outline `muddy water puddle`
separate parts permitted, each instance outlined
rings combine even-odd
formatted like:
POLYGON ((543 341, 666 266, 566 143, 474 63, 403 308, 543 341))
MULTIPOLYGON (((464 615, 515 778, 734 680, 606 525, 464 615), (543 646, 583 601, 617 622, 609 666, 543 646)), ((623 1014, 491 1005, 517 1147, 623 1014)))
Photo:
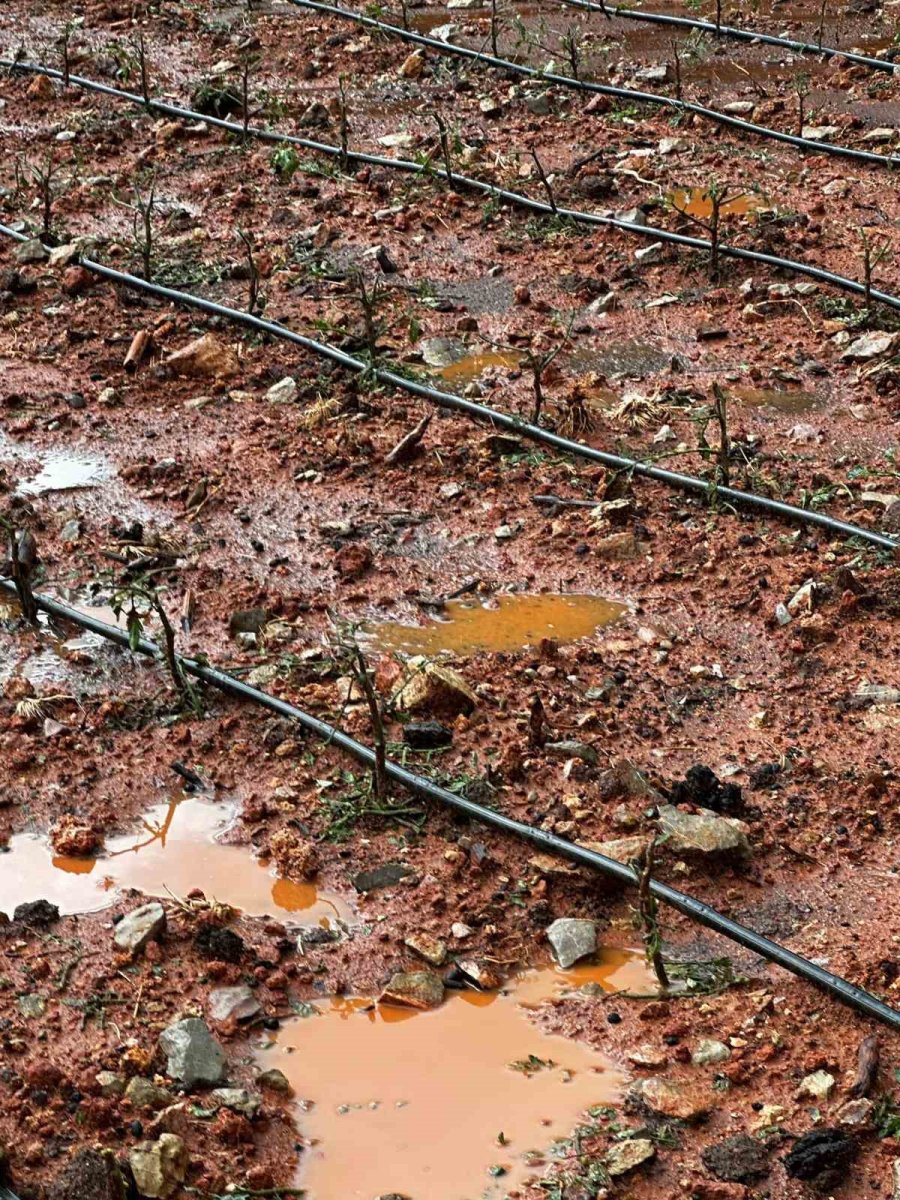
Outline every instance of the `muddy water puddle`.
POLYGON ((70 491, 93 487, 110 477, 110 467, 101 457, 84 454, 63 452, 52 452, 46 456, 41 471, 30 480, 23 483, 20 489, 24 495, 37 496, 56 491, 70 491))
POLYGON ((360 999, 335 998, 318 1006, 318 1015, 283 1026, 274 1043, 259 1051, 263 1068, 280 1068, 292 1082, 298 1102, 297 1122, 305 1143, 298 1182, 310 1200, 366 1200, 385 1193, 439 1200, 502 1198, 544 1169, 553 1140, 568 1137, 586 1108, 617 1101, 627 1078, 605 1054, 585 1044, 540 1030, 528 1010, 555 996, 574 978, 596 983, 605 991, 616 991, 640 977, 646 991, 647 971, 632 952, 616 951, 595 966, 563 973, 550 968, 523 973, 502 993, 453 992, 438 1010, 423 1013, 360 999))
POLYGON ((483 350, 470 353, 457 361, 441 368, 435 373, 447 383, 465 384, 477 379, 488 370, 517 370, 521 364, 521 355, 512 351, 507 352, 483 350))
MULTIPOLYGON (((675 210, 702 219, 711 218, 713 211, 713 199, 708 189, 701 187, 675 189, 667 197, 675 210)), ((753 215, 761 209, 767 207, 767 200, 760 194, 750 192, 735 196, 732 200, 726 198, 720 209, 720 216, 753 215)))
POLYGON ((318 890, 314 885, 280 879, 245 846, 228 845, 218 840, 226 832, 235 815, 230 807, 191 797, 156 806, 143 817, 139 831, 107 840, 105 855, 96 858, 55 856, 45 837, 24 833, 12 836, 7 854, 0 854, 0 911, 10 914, 19 903, 44 898, 57 905, 63 914, 98 911, 112 904, 119 889, 134 888, 148 896, 184 898, 193 888, 201 888, 208 899, 231 905, 249 915, 297 914, 305 924, 331 924, 352 919, 352 909, 337 896, 318 890))
POLYGON ((627 610, 625 605, 594 595, 536 595, 506 594, 494 597, 488 605, 474 600, 452 600, 447 602, 442 619, 420 627, 387 622, 369 627, 367 634, 376 647, 384 651, 397 651, 411 655, 432 655, 442 651, 469 656, 481 651, 510 652, 537 646, 546 638, 563 643, 584 638, 620 617, 627 610))

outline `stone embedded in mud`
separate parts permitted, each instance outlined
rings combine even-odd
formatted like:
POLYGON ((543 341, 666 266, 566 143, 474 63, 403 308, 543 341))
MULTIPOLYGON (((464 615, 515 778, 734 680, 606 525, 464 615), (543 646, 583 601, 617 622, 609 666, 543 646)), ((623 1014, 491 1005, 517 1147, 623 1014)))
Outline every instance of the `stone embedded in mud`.
POLYGON ((167 1089, 155 1084, 150 1080, 139 1076, 134 1076, 129 1082, 125 1092, 125 1097, 135 1109, 146 1109, 161 1110, 173 1103, 174 1098, 172 1093, 167 1089))
POLYGON ((57 906, 41 898, 40 900, 19 904, 13 912, 13 920, 29 926, 44 926, 54 923, 59 920, 60 914, 57 906))
POLYGON ((100 1094, 104 1097, 108 1098, 123 1095, 126 1087, 126 1082, 124 1076, 112 1071, 101 1071, 94 1077, 100 1089, 100 1094))
POLYGON ((442 966, 446 960, 447 954, 447 948, 444 942, 426 933, 414 933, 406 938, 404 944, 434 966, 442 966))
POLYGON ((732 1053, 729 1047, 720 1041, 709 1039, 703 1039, 698 1044, 691 1057, 691 1061, 696 1065, 712 1065, 721 1063, 730 1059, 732 1053))
POLYGON ((645 1138, 630 1138, 610 1147, 606 1157, 606 1167, 610 1176, 618 1177, 628 1173, 654 1158, 656 1153, 656 1148, 652 1140, 645 1138))
POLYGON ((261 1101, 244 1088, 220 1088, 212 1091, 209 1098, 212 1106, 227 1108, 249 1118, 253 1117, 260 1107, 261 1101))
POLYGON ((285 404, 294 402, 297 398, 299 391, 296 381, 292 376, 287 376, 270 387, 266 393, 266 398, 270 403, 285 404))
POLYGON ((644 836, 633 836, 624 838, 601 842, 587 841, 578 843, 586 848, 625 865, 642 860, 650 839, 644 836))
POLYGON ((48 253, 39 238, 33 238, 19 244, 13 252, 13 256, 18 264, 32 264, 41 263, 47 260, 48 253))
POLYGON ((339 549, 334 558, 335 571, 342 580, 349 582, 359 579, 371 566, 374 560, 373 552, 370 547, 363 543, 352 543, 343 546, 339 549))
POLYGON ((847 361, 866 361, 875 357, 891 352, 900 341, 900 335, 894 333, 874 332, 863 335, 852 342, 841 354, 841 359, 847 361))
POLYGON ((380 997, 380 1001, 426 1010, 440 1006, 444 998, 444 984, 440 977, 432 972, 424 971, 396 973, 387 984, 380 997))
POLYGON ((823 1070, 819 1070, 807 1076, 801 1082, 798 1089, 799 1096, 806 1096, 818 1101, 827 1100, 833 1091, 836 1081, 833 1075, 823 1070))
POLYGON ((400 711, 413 712, 428 712, 447 717, 470 714, 478 704, 475 694, 463 678, 456 672, 418 656, 408 661, 410 676, 396 697, 396 705, 400 711))
POLYGON ((81 857, 91 856, 103 842, 98 832, 71 814, 65 814, 56 821, 49 834, 51 845, 58 855, 81 857))
POLYGON ((306 881, 314 878, 318 871, 319 861, 318 851, 314 843, 304 838, 292 829, 284 828, 275 832, 271 837, 269 843, 269 850, 278 868, 279 874, 286 879, 306 881))
POLYGON ((457 964, 457 969, 468 981, 472 981, 483 990, 491 991, 501 988, 504 979, 494 970, 475 960, 460 960, 457 964))
POLYGON ((264 608, 254 608, 250 609, 233 611, 229 619, 229 629, 232 635, 240 633, 258 633, 270 620, 270 613, 264 608))
POLYGON ((165 929, 167 921, 165 910, 159 902, 151 902, 129 912, 114 927, 114 941, 117 948, 134 953, 139 952, 150 942, 158 939, 165 929))
POLYGON ((551 757, 566 759, 578 758, 592 766, 596 766, 599 761, 599 755, 593 747, 585 743, 571 740, 556 742, 547 742, 544 746, 544 752, 551 757))
POLYGON ((172 368, 179 375, 190 377, 227 378, 236 375, 240 372, 240 363, 233 349, 222 342, 213 334, 205 334, 169 356, 166 360, 166 365, 172 368))
POLYGON ((166 1200, 175 1193, 185 1178, 189 1161, 188 1152, 181 1138, 171 1133, 163 1133, 155 1143, 143 1142, 129 1153, 129 1163, 139 1193, 150 1200, 166 1200))
POLYGON ((173 1024, 163 1031, 159 1038, 159 1046, 168 1059, 167 1073, 190 1089, 197 1084, 217 1084, 224 1079, 226 1061, 224 1052, 219 1044, 212 1036, 206 1022, 199 1018, 187 1018, 173 1024))
POLYGON ((808 1131, 798 1139, 791 1150, 782 1160, 788 1177, 814 1183, 819 1189, 828 1190, 837 1186, 846 1176, 858 1153, 859 1145, 853 1137, 842 1130, 833 1128, 821 1128, 808 1131))
POLYGON ((708 1114, 713 1104, 712 1099, 701 1095, 694 1090, 658 1076, 640 1082, 633 1092, 645 1106, 659 1115, 687 1122, 699 1121, 708 1114))
POLYGON ((293 1089, 286 1075, 276 1067, 261 1072, 257 1075, 255 1081, 257 1085, 281 1095, 289 1096, 293 1094, 293 1089))
POLYGON ((399 884, 403 879, 416 874, 413 868, 401 863, 387 863, 376 868, 360 872, 352 877, 352 883, 358 892, 364 893, 399 884))
POLYGON ((687 803, 721 814, 735 816, 743 810, 743 798, 740 786, 731 782, 723 784, 710 768, 701 764, 696 764, 687 771, 683 781, 678 781, 673 784, 670 793, 671 802, 675 805, 687 803))
POLYGON ((841 1125, 852 1127, 858 1127, 868 1124, 873 1110, 875 1106, 873 1101, 867 1098, 861 1098, 848 1101, 839 1108, 836 1115, 838 1120, 841 1125))
MULTIPOLYGON (((76 1152, 49 1187, 47 1194, 49 1200, 121 1200, 125 1200, 129 1192, 112 1150, 81 1149, 76 1152)), ((0 1182, 4 1176, 0 1168, 0 1182)))
POLYGON ((209 1010, 211 1019, 217 1022, 225 1022, 231 1020, 238 1022, 249 1020, 260 1012, 261 1006, 255 991, 246 985, 214 989, 209 995, 209 1010))
POLYGON ((609 535, 594 543, 594 552, 598 557, 608 560, 623 560, 636 558, 645 551, 644 545, 640 543, 632 532, 627 531, 609 535))
POLYGON ((235 964, 241 963, 244 952, 244 943, 242 938, 232 930, 216 926, 208 925, 202 927, 195 936, 195 944, 198 950, 210 960, 219 961, 235 964))
POLYGON ((766 1176, 770 1170, 768 1150, 762 1142, 745 1134, 740 1134, 727 1138, 708 1147, 700 1154, 705 1169, 721 1181, 745 1183, 766 1176))
POLYGON ((597 948, 597 928, 595 922, 586 919, 570 918, 559 918, 547 928, 546 933, 556 959, 561 969, 567 969, 583 958, 593 955, 597 948))
POLYGON ((404 726, 403 733, 403 740, 405 744, 416 750, 426 750, 447 747, 453 743, 453 731, 440 722, 433 721, 411 721, 404 726))
POLYGON ((673 805, 664 805, 659 808, 660 829, 666 840, 666 846, 677 854, 688 856, 699 856, 706 859, 722 859, 745 860, 751 856, 752 852, 747 836, 747 826, 739 820, 720 816, 708 810, 702 809, 695 814, 684 813, 673 805))

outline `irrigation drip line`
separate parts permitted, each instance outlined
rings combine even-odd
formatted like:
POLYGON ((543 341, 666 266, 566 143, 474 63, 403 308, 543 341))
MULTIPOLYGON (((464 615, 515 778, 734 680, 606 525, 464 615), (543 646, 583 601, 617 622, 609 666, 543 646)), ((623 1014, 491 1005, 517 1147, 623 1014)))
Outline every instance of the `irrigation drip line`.
POLYGON ((720 24, 710 21, 648 11, 635 10, 612 5, 605 5, 588 0, 560 0, 565 5, 600 13, 612 19, 620 18, 647 22, 654 24, 703 31, 717 36, 754 43, 760 43, 781 47, 796 52, 831 58, 838 57, 870 69, 896 73, 900 73, 900 66, 887 59, 882 59, 839 48, 800 41, 743 27, 720 24))
MULTIPOLYGON (((541 215, 561 217, 579 224, 613 229, 638 237, 709 253, 713 246, 709 240, 679 233, 651 225, 640 225, 610 216, 550 204, 486 181, 446 170, 432 163, 426 164, 348 149, 345 157, 356 162, 424 177, 441 179, 455 187, 462 187, 541 215)), ((276 143, 289 143, 332 158, 342 159, 345 155, 342 147, 256 126, 242 124, 211 116, 168 102, 151 99, 70 73, 69 84, 132 103, 140 107, 178 118, 203 122, 228 132, 276 143)), ((722 256, 755 263, 790 273, 802 275, 836 288, 870 298, 900 311, 900 297, 872 288, 867 290, 861 282, 814 265, 720 242, 717 251, 722 256)), ((42 75, 62 81, 64 72, 38 64, 0 59, 0 69, 42 75)))
MULTIPOLYGON (((650 891, 660 901, 758 955, 825 990, 844 1003, 900 1031, 900 1013, 870 993, 718 912, 703 902, 657 880, 651 880, 650 891)), ((611 858, 455 794, 390 759, 385 763, 387 776, 411 792, 503 832, 525 840, 546 851, 613 878, 633 889, 640 883, 637 872, 611 858)), ((179 658, 184 671, 203 682, 237 698, 254 702, 298 724, 368 767, 375 766, 376 752, 336 727, 288 703, 201 661, 179 658)), ((65 620, 127 648, 131 648, 128 633, 41 594, 34 594, 37 607, 52 616, 65 620)), ((143 654, 162 662, 164 654, 154 642, 141 638, 136 648, 143 654)), ((15 599, 16 593, 13 582, 0 578, 0 588, 15 599)))
MULTIPOLYGON (((514 415, 435 388, 388 369, 374 366, 335 347, 313 340, 273 321, 119 271, 85 257, 79 260, 84 268, 111 282, 228 320, 293 344, 360 375, 368 375, 383 384, 409 393, 444 408, 460 412, 517 436, 548 446, 559 452, 597 463, 616 470, 646 477, 678 489, 722 501, 738 507, 754 508, 801 524, 812 525, 845 538, 853 538, 895 552, 900 543, 892 537, 810 510, 803 509, 768 497, 713 483, 704 479, 672 471, 628 457, 614 454, 565 438, 514 415)), ((0 223, 0 233, 20 242, 29 240, 25 235, 0 223)))
POLYGON ((812 154, 826 154, 893 168, 900 167, 900 157, 875 153, 824 141, 820 142, 759 125, 732 115, 694 103, 659 94, 578 79, 513 62, 454 43, 413 32, 320 0, 288 0, 294 5, 353 22, 434 50, 442 54, 466 58, 507 72, 576 90, 609 96, 631 102, 669 108, 681 113, 689 113, 737 130, 791 145, 812 154))

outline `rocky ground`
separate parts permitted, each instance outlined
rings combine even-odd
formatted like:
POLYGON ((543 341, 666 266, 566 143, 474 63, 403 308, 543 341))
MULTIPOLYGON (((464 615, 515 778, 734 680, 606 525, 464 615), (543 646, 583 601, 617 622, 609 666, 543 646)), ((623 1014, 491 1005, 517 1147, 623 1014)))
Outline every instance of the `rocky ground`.
MULTIPOLYGON (((897 619, 900 591, 891 554, 612 472, 430 407, 279 341, 93 278, 70 252, 0 245, 0 509, 5 539, 34 547, 33 586, 107 621, 135 614, 150 637, 171 622, 180 654, 200 655, 368 743, 376 736, 363 682, 372 679, 389 756, 494 810, 630 862, 655 838, 659 877, 891 1003, 898 989, 897 619), (517 599, 562 594, 611 602, 571 640, 517 599), (454 639, 455 597, 500 614, 477 646, 454 639), (410 453, 391 451, 431 412, 410 453), (415 637, 445 619, 411 664, 415 637), (590 505, 535 503, 546 494, 590 505)), ((6 596, 0 631, 0 871, 28 892, 0 921, 0 1165, 20 1199, 292 1195, 311 1149, 292 1083, 263 1064, 261 1046, 313 1006, 344 996, 439 1010, 460 987, 496 991, 549 960, 642 944, 632 893, 396 788, 385 797, 359 764, 286 720, 208 689, 191 694, 165 670, 56 620, 32 624, 6 596), (286 904, 250 913, 198 850, 146 823, 164 803, 218 805, 228 845, 342 906, 328 928, 286 904), (61 870, 101 872, 113 845, 144 834, 197 867, 191 888, 130 889, 127 875, 86 908, 47 902, 61 870), (21 866, 28 835, 47 851, 38 881, 21 866)), ((539 372, 544 426, 599 447, 702 475, 891 534, 900 533, 897 314, 790 275, 723 262, 712 279, 706 257, 514 209, 380 167, 342 173, 324 158, 170 119, 43 78, 0 77, 0 220, 61 248, 88 237, 98 260, 278 320, 298 331, 529 418, 539 372), (725 396, 727 455, 714 406, 725 396)), ((541 169, 560 203, 708 236, 708 187, 720 189, 725 240, 862 278, 891 293, 900 213, 893 173, 564 89, 523 82, 282 4, 11 3, 0 14, 0 50, 58 66, 66 39, 72 72, 140 91, 140 40, 152 94, 241 120, 244 63, 253 121, 336 144, 407 158, 441 155, 438 115, 458 170, 542 198, 541 169)), ((502 1176, 471 1179, 472 1198, 900 1196, 896 1034, 664 907, 649 922, 674 982, 672 996, 600 994, 593 984, 555 996, 531 1013, 536 1028, 589 1043, 625 1071, 622 1092, 535 1164, 533 1181, 504 1192, 502 1176)), ((672 93, 678 66, 684 96, 793 133, 802 123, 850 146, 897 152, 898 78, 708 37, 679 41, 641 24, 531 3, 504 15, 499 49, 511 59, 562 63, 574 43, 581 76, 672 93)), ((898 9, 828 12, 823 40, 889 54, 898 9)), ((455 25, 455 41, 490 45, 486 10, 412 9, 416 29, 455 25)), ((751 14, 758 28, 816 39, 819 7, 788 4, 751 14)), ((391 1176, 372 1173, 368 1196, 388 1195, 391 1176)), ((411 1200, 444 1200, 438 1180, 411 1200)))

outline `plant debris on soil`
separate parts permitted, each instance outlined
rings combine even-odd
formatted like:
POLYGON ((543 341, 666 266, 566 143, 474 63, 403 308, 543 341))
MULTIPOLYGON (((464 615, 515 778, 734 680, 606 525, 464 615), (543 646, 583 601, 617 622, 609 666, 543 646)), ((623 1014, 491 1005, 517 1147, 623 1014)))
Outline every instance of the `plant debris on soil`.
MULTIPOLYGON (((309 1200, 648 1200, 900 1196, 900 1043, 895 1032, 642 894, 401 789, 383 769, 390 759, 461 797, 658 877, 896 1007, 900 988, 898 574, 892 550, 725 502, 729 486, 900 538, 900 320, 872 291, 896 294, 900 196, 887 164, 830 157, 708 121, 453 57, 284 0, 89 0, 78 6, 9 0, 0 11, 0 56, 60 73, 0 72, 0 222, 25 240, 0 234, 0 577, 0 825, 0 1184, 21 1200, 205 1199, 307 1196, 309 1200), (259 330, 97 277, 84 258, 271 320, 363 360, 358 374, 259 330), (376 748, 372 770, 283 716, 204 686, 182 668, 186 658, 207 662, 376 748), (518 437, 525 420, 585 445, 703 479, 693 494, 518 437), (515 429, 490 428, 378 381, 377 366, 514 415, 515 429), (723 244, 814 265, 862 282, 862 295, 718 253, 723 244), (566 208, 709 240, 703 251, 570 220, 566 208), (447 170, 545 202, 544 215, 447 182, 447 170), (36 593, 116 628, 129 647, 39 609, 36 593), (234 122, 232 130, 143 107, 142 97, 234 122), (419 163, 418 175, 353 159, 354 151, 419 163), (262 128, 338 148, 332 157, 258 132, 262 128), (79 87, 75 75, 132 93, 132 102, 79 87), (144 637, 161 647, 155 662, 134 652, 144 637)), ((556 3, 407 3, 353 10, 550 73, 680 98, 771 129, 890 156, 900 148, 900 73, 556 3)), ((896 3, 651 5, 900 62, 896 3)))

